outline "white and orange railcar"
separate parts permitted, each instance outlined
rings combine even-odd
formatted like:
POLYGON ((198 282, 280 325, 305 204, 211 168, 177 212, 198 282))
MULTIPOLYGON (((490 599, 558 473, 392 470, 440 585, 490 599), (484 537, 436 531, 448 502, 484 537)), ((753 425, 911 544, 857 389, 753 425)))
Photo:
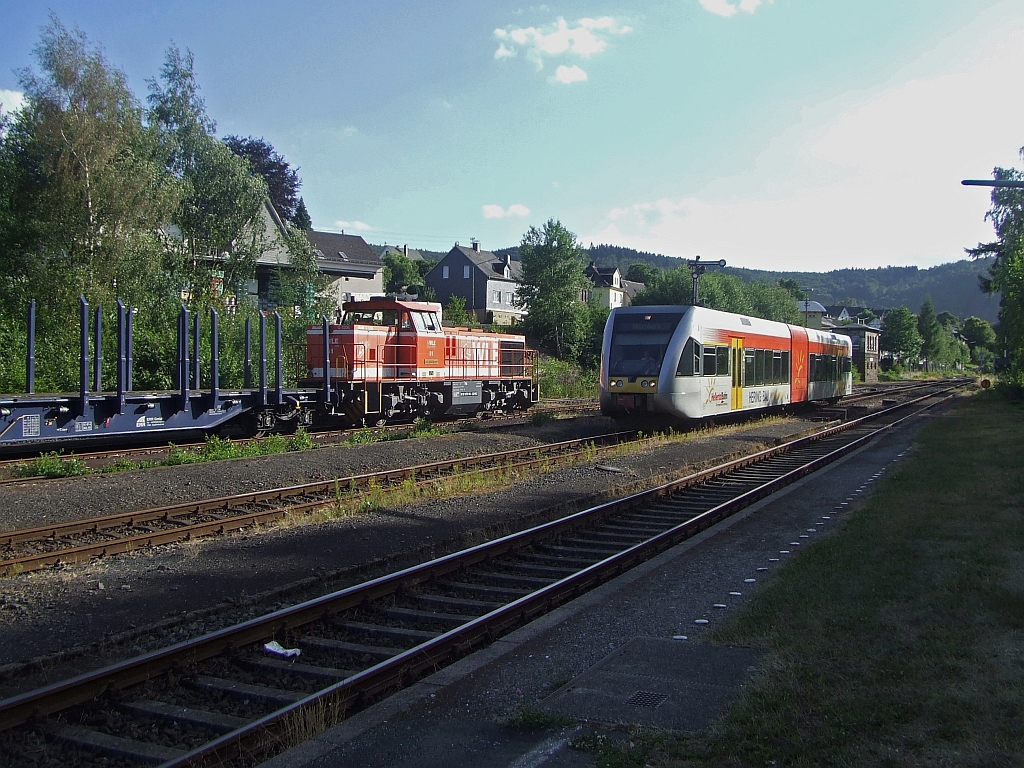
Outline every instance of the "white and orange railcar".
POLYGON ((600 383, 601 411, 616 418, 669 418, 689 420, 810 401, 835 401, 852 391, 852 341, 848 336, 699 307, 685 306, 638 306, 613 309, 604 331, 600 383))
POLYGON ((377 423, 415 417, 432 418, 527 408, 539 398, 534 371, 532 350, 526 349, 525 336, 442 326, 440 304, 429 302, 403 301, 388 297, 344 304, 340 323, 327 326, 329 356, 324 355, 324 326, 310 326, 307 331, 306 358, 307 378, 301 383, 307 386, 325 387, 325 360, 329 361, 326 387, 330 389, 331 414, 351 423, 377 423))

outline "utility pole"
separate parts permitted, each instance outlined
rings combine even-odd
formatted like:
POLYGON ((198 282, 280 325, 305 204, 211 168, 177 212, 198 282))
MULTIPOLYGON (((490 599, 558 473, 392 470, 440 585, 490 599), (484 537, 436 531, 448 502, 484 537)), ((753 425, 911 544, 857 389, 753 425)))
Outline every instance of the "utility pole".
POLYGON ((687 264, 691 270, 692 276, 692 306, 698 306, 699 288, 699 279, 704 273, 709 266, 715 266, 722 267, 726 266, 726 261, 722 259, 716 262, 706 262, 702 263, 700 260, 700 255, 697 255, 694 260, 687 260, 687 264))

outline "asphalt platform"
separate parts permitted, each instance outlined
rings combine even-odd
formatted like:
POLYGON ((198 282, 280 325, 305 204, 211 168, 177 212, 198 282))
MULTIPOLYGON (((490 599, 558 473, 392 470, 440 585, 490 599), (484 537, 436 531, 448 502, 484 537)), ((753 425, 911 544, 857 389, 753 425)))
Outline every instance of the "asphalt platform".
POLYGON ((705 644, 706 634, 752 597, 778 566, 837 529, 885 474, 910 451, 913 437, 924 424, 942 415, 938 408, 873 441, 869 445, 568 604, 314 738, 264 763, 263 768, 451 768, 456 765, 483 768, 581 768, 595 765, 595 756, 571 747, 582 731, 598 729, 614 734, 631 724, 682 731, 699 731, 718 718, 757 670, 758 656, 753 650, 705 644), (512 723, 543 720, 537 712, 572 720, 572 724, 558 727, 512 723))

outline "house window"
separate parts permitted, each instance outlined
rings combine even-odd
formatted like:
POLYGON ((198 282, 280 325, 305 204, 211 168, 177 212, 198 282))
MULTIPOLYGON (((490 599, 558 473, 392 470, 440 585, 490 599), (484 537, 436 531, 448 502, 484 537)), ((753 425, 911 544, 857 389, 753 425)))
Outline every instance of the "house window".
POLYGON ((471 269, 469 265, 465 265, 463 268, 463 275, 464 279, 469 279, 470 277, 470 269, 471 269))
POLYGON ((449 266, 445 264, 442 268, 442 278, 445 279, 449 279, 450 273, 449 266))
POLYGON ((513 303, 513 293, 509 292, 506 292, 506 303, 511 306, 513 303))
POLYGON ((497 290, 493 291, 493 300, 496 304, 500 304, 501 302, 501 292, 497 290))

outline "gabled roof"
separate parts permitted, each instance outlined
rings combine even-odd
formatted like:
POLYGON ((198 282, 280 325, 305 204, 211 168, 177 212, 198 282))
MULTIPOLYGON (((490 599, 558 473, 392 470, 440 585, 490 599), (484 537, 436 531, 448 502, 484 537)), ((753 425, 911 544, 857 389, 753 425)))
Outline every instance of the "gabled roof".
POLYGON ((384 266, 380 258, 361 236, 311 230, 304 233, 317 253, 318 266, 323 270, 344 269, 376 270, 384 266))
MULTIPOLYGON (((585 270, 585 275, 594 283, 595 287, 601 288, 602 287, 615 288, 615 275, 619 272, 618 267, 597 267, 592 261, 585 270)), ((622 279, 620 274, 620 289, 622 279)))
POLYGON ((459 245, 455 245, 448 254, 460 253, 487 274, 490 279, 504 279, 504 272, 506 264, 510 267, 510 279, 517 282, 521 281, 523 277, 521 264, 508 257, 504 259, 491 252, 483 250, 477 250, 459 245))
POLYGON ((621 286, 626 295, 632 300, 636 295, 638 293, 646 288, 645 284, 641 282, 628 280, 623 277, 620 281, 621 286))

